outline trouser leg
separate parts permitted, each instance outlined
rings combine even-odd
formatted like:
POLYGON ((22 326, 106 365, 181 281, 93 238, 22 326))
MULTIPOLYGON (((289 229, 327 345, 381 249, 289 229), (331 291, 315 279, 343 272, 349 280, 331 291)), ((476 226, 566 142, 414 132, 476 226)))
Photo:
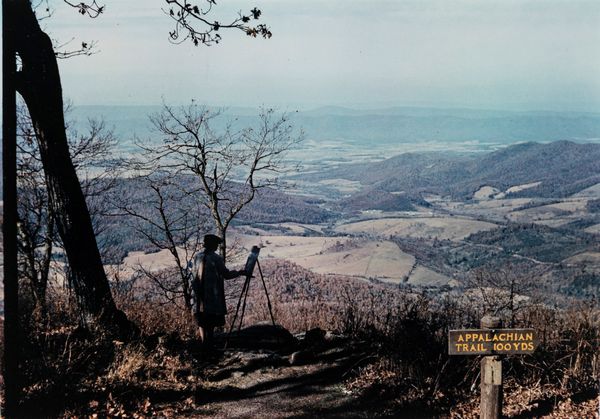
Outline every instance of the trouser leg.
POLYGON ((214 327, 201 326, 200 329, 200 336, 203 346, 208 347, 212 345, 213 338, 214 334, 214 327))

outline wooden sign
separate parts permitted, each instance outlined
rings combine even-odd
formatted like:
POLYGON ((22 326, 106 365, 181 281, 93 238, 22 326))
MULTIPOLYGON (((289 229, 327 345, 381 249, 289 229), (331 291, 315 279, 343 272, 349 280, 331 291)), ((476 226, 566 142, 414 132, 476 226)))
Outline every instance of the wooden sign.
POLYGON ((534 329, 474 329, 470 330, 449 330, 448 349, 449 355, 488 355, 511 354, 528 354, 533 353, 537 346, 537 336, 534 329))

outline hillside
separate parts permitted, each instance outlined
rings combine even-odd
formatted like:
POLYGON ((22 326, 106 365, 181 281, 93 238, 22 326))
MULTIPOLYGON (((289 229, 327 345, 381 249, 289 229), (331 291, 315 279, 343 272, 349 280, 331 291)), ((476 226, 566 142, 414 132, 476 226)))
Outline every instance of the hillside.
POLYGON ((538 186, 510 194, 517 196, 563 197, 580 191, 600 181, 600 144, 580 144, 568 141, 558 141, 547 144, 528 143, 516 145, 491 153, 478 161, 470 179, 458 183, 456 187, 457 191, 467 191, 485 184, 504 190, 514 185, 541 182, 538 186))
MULTIPOLYGON (((494 152, 478 155, 445 155, 438 153, 406 153, 376 163, 352 164, 311 176, 311 180, 331 178, 359 181, 364 185, 364 189, 348 199, 348 203, 364 203, 362 196, 370 194, 375 197, 381 197, 383 192, 394 193, 403 192, 415 200, 423 192, 450 195, 461 200, 470 199, 477 190, 483 186, 488 186, 503 191, 515 186, 536 183, 533 187, 509 190, 507 197, 530 197, 559 198, 574 194, 600 182, 600 144, 581 144, 568 141, 559 141, 545 144, 527 143, 513 145, 494 152)), ((377 198, 372 203, 379 209, 390 209, 389 199, 383 200, 377 198), (376 205, 379 200, 383 202, 381 208, 376 205)), ((406 202, 402 202, 401 208, 407 208, 406 202)))
POLYGON ((582 233, 576 233, 566 230, 553 229, 546 226, 532 224, 528 225, 510 225, 487 231, 478 232, 469 236, 466 240, 470 242, 500 248, 507 254, 516 254, 542 262, 553 263, 559 263, 568 258, 584 251, 597 252, 599 248, 597 238, 590 234, 582 233))

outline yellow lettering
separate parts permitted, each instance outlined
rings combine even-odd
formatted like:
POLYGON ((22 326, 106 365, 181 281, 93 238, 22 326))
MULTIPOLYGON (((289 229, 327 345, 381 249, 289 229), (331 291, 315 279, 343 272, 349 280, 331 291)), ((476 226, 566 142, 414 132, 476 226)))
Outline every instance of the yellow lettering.
POLYGON ((457 341, 460 342, 464 342, 464 336, 461 334, 459 334, 458 339, 457 341))
POLYGON ((533 339, 533 333, 526 333, 526 338, 528 341, 532 341, 533 339))
POLYGON ((527 350, 532 350, 534 349, 533 344, 533 342, 528 342, 527 345, 527 350))
POLYGON ((499 335, 495 334, 494 333, 492 341, 495 342, 497 342, 499 338, 499 335))
POLYGON ((499 338, 500 341, 502 342, 506 340, 506 333, 500 333, 499 338))

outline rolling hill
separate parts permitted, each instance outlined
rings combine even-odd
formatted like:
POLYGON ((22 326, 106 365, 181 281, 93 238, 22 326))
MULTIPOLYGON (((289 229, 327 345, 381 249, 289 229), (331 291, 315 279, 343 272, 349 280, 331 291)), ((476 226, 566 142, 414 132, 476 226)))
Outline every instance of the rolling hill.
MULTIPOLYGON (((312 176, 312 180, 331 178, 359 181, 364 185, 364 189, 346 200, 350 204, 354 202, 363 203, 368 196, 381 197, 386 193, 405 194, 415 202, 419 201, 419 195, 426 192, 439 194, 450 195, 457 199, 466 200, 471 199, 476 191, 485 185, 503 191, 517 185, 536 184, 524 189, 515 188, 507 193, 508 197, 531 197, 560 198, 574 194, 600 182, 600 144, 588 143, 581 144, 569 141, 558 141, 545 144, 531 142, 513 145, 491 153, 470 155, 446 155, 439 153, 407 153, 375 163, 349 165, 312 176)), ((389 203, 394 201, 388 198, 372 200, 372 205, 382 202, 386 208, 378 208, 390 210, 389 203)), ((407 206, 405 200, 400 200, 402 208, 407 206)))

